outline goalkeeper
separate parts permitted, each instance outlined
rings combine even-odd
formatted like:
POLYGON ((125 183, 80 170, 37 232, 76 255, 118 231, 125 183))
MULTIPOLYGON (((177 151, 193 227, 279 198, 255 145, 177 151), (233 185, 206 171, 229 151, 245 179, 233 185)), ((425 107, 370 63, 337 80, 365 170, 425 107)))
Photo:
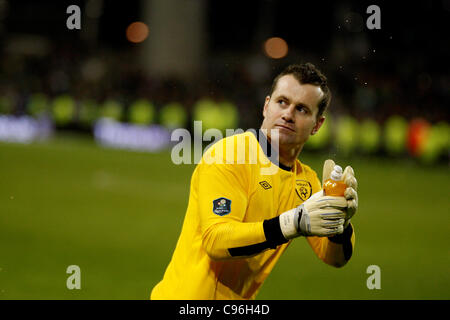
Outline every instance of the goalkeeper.
MULTIPOLYGON (((358 206, 357 185, 353 169, 346 166, 342 177, 347 186, 344 197, 325 196, 316 173, 308 166, 299 161, 298 157, 309 137, 317 132, 325 120, 323 115, 330 102, 331 96, 325 76, 310 63, 299 65, 291 65, 274 79, 270 94, 266 97, 263 109, 263 121, 259 133, 246 132, 222 139, 207 150, 194 171, 191 181, 189 202, 181 233, 171 260, 162 279, 152 290, 151 299, 186 299, 193 300, 216 299, 254 299, 268 275, 293 239, 305 238, 317 256, 326 263, 335 267, 343 267, 351 257, 355 240, 353 227, 350 221, 358 206), (235 146, 234 163, 227 162, 229 154, 223 151, 230 141, 235 146), (267 162, 278 169, 269 174, 264 172, 267 162), (259 151, 262 155, 255 163, 248 160, 259 151), (269 161, 275 157, 280 161, 269 161), (266 143, 270 148, 262 148, 266 143)), ((329 178, 334 165, 333 160, 326 160, 322 173, 322 182, 329 178)), ((295 270, 301 273, 301 265, 295 270)))

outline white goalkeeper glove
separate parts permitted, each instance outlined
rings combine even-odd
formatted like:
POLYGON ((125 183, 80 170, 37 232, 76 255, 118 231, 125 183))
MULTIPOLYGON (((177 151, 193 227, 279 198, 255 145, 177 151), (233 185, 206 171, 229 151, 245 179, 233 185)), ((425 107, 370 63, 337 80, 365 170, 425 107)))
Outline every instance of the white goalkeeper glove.
POLYGON ((301 205, 293 209, 283 213, 279 216, 280 226, 284 237, 288 240, 300 236, 331 236, 343 233, 346 214, 345 209, 348 203, 344 197, 324 196, 321 190, 314 194, 301 205))
MULTIPOLYGON (((351 166, 347 166, 343 172, 342 179, 347 186, 344 195, 347 201, 346 217, 345 218, 344 228, 346 228, 350 222, 350 220, 356 212, 358 207, 358 200, 357 187, 358 187, 353 168, 351 166)), ((322 185, 328 179, 330 178, 332 172, 335 165, 333 160, 327 159, 324 164, 322 179, 322 185)))

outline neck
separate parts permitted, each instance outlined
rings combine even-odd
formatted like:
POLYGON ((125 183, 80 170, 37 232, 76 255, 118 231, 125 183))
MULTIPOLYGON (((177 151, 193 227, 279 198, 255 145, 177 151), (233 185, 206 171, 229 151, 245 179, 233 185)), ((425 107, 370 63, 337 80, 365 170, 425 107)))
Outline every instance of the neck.
MULTIPOLYGON (((276 151, 278 152, 279 160, 280 164, 281 164, 286 167, 292 168, 294 165, 297 158, 301 151, 303 146, 293 145, 278 145, 278 149, 276 151)), ((270 136, 266 136, 266 137, 268 141, 272 146, 276 148, 277 147, 276 145, 272 145, 271 137, 270 136)))
POLYGON ((297 158, 300 153, 302 148, 300 147, 292 148, 288 148, 280 146, 279 151, 279 160, 282 165, 289 167, 293 167, 297 158))

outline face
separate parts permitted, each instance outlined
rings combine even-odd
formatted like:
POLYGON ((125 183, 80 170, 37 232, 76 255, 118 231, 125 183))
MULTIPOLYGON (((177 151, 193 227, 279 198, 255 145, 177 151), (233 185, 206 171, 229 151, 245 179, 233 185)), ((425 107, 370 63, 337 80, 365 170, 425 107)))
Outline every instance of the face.
POLYGON ((318 106, 319 102, 324 94, 320 87, 310 84, 300 84, 296 78, 292 75, 286 75, 279 78, 275 89, 271 96, 266 96, 263 113, 264 119, 261 129, 267 129, 269 138, 271 138, 270 129, 279 129, 279 147, 299 148, 301 149, 311 135, 316 133, 323 123, 325 118, 323 116, 317 117, 319 111, 318 106))

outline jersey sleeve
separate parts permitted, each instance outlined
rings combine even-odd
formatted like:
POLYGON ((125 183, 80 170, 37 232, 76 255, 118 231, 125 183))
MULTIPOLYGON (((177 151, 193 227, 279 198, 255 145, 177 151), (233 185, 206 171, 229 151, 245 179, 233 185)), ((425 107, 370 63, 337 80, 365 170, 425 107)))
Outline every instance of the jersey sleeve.
MULTIPOLYGON (((355 242, 355 233, 352 224, 350 223, 342 234, 330 237, 314 237, 316 236, 306 237, 307 241, 317 256, 324 262, 329 265, 336 267, 342 267, 349 261, 352 255, 355 242)), ((315 179, 312 180, 313 193, 318 192, 321 188, 321 183, 314 172, 315 179)))
POLYGON ((202 163, 199 168, 198 185, 198 204, 203 247, 212 259, 224 259, 248 257, 253 256, 288 241, 279 237, 281 230, 277 233, 272 230, 280 227, 274 221, 268 220, 256 222, 245 222, 245 216, 248 204, 249 184, 251 173, 249 166, 245 165, 215 164, 208 164, 202 163))

